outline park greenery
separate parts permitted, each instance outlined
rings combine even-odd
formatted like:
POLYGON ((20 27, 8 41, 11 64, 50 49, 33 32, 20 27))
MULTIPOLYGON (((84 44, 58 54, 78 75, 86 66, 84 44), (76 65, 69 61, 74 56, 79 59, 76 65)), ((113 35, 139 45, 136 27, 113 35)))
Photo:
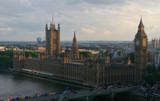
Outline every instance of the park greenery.
POLYGON ((13 52, 11 51, 0 51, 0 68, 9 67, 13 67, 13 52))
MULTIPOLYGON (((153 65, 148 65, 147 68, 147 76, 145 78, 145 82, 151 86, 153 86, 156 82, 157 81, 159 80, 160 76, 160 70, 156 70, 156 67, 153 65)), ((160 68, 160 67, 159 66, 159 68, 160 68)))
POLYGON ((33 58, 37 58, 38 56, 38 54, 34 52, 25 52, 25 57, 28 58, 30 54, 32 57, 33 58))
POLYGON ((12 65, 12 61, 13 61, 11 57, 6 55, 0 55, 0 68, 5 67, 12 67, 13 63, 12 65))
MULTIPOLYGON (((13 57, 14 51, 0 51, 0 68, 13 68, 13 57)), ((25 57, 28 58, 30 53, 33 58, 37 58, 38 56, 38 54, 34 52, 25 52, 25 57)))
MULTIPOLYGON (((86 58, 89 57, 91 54, 91 52, 87 51, 80 51, 79 53, 80 59, 82 55, 85 59, 86 58)), ((64 53, 60 53, 60 57, 64 57, 66 55, 64 53)))
POLYGON ((87 51, 83 51, 78 53, 80 54, 79 55, 84 57, 85 58, 89 57, 91 54, 91 52, 87 51))

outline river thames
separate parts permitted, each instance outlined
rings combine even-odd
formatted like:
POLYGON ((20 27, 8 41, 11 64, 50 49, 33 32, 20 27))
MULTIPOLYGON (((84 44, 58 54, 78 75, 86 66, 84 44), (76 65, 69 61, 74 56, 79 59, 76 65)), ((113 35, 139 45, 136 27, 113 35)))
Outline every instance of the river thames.
MULTIPOLYGON (((54 81, 49 81, 49 80, 32 77, 29 77, 25 75, 15 74, 16 73, 1 71, 0 69, 0 99, 5 99, 19 97, 26 96, 30 96, 38 94, 51 93, 59 91, 63 91, 67 88, 65 87, 69 87, 69 90, 78 90, 89 89, 83 86, 80 86, 67 83, 54 81)), ((146 101, 146 98, 136 96, 128 95, 128 93, 124 94, 122 93, 114 98, 114 101, 146 101)), ((105 96, 101 96, 103 97, 98 97, 93 99, 91 100, 96 101, 113 101, 105 96), (98 98, 98 100, 96 99, 98 98)), ((154 99, 154 101, 159 101, 159 99, 154 99)))
POLYGON ((50 81, 43 79, 42 79, 31 77, 21 75, 8 72, 5 72, 0 70, 0 99, 4 99, 16 97, 27 96, 43 93, 50 93, 60 91, 64 91, 66 87, 68 87, 70 88, 68 89, 75 90, 85 89, 85 88, 81 86, 73 85, 65 83, 54 81, 50 81))

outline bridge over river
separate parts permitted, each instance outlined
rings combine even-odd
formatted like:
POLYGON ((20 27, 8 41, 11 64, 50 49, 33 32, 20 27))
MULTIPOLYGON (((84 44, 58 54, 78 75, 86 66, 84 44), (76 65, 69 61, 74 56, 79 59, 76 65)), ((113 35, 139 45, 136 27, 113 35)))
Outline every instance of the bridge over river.
POLYGON ((66 101, 76 99, 83 99, 81 100, 86 101, 93 98, 93 97, 104 94, 108 95, 112 98, 114 95, 115 94, 122 92, 128 91, 132 89, 131 87, 117 88, 111 88, 102 87, 98 88, 93 88, 93 91, 92 89, 90 90, 73 91, 68 91, 62 98, 62 92, 57 92, 50 94, 52 93, 49 93, 45 95, 39 94, 36 96, 31 96, 30 98, 28 97, 27 99, 19 97, 18 99, 10 99, 10 101, 16 101, 14 100, 25 101, 56 101, 54 100, 58 101, 56 100, 62 101, 66 101))

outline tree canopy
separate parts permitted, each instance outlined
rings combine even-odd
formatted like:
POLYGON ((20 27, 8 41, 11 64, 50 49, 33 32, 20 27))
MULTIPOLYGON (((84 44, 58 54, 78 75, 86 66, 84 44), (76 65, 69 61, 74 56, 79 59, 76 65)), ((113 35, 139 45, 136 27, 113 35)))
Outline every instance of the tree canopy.
POLYGON ((145 81, 146 83, 151 85, 152 87, 156 81, 156 77, 153 75, 149 75, 145 77, 145 81))
POLYGON ((38 56, 38 54, 34 52, 25 52, 25 57, 28 58, 30 53, 31 57, 32 55, 32 58, 37 58, 38 56))
POLYGON ((86 58, 91 55, 91 52, 87 51, 81 51, 83 52, 79 52, 80 57, 82 54, 84 58, 86 58))
POLYGON ((153 65, 148 65, 147 68, 147 72, 150 73, 155 73, 156 71, 156 67, 153 65))
POLYGON ((0 68, 5 68, 3 67, 7 68, 5 67, 11 67, 12 69, 13 65, 13 51, 0 51, 0 68))

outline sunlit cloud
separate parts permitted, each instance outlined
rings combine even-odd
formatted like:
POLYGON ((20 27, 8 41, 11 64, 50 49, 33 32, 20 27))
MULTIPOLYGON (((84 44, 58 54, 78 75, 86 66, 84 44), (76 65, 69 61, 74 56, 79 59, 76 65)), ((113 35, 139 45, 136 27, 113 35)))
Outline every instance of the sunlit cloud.
POLYGON ((8 27, 9 28, 0 28, 0 31, 12 31, 12 28, 8 27))
POLYGON ((111 31, 107 30, 105 30, 103 34, 104 35, 111 35, 113 33, 111 31))
POLYGON ((95 30, 91 29, 83 28, 80 30, 89 34, 95 33, 95 30))

